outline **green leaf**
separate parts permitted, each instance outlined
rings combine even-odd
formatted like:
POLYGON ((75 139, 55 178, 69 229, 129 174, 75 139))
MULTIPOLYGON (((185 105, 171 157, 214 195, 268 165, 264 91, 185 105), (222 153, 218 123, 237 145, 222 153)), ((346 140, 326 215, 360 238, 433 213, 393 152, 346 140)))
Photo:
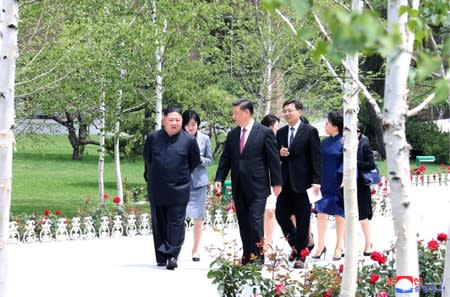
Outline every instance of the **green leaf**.
POLYGON ((438 81, 437 82, 435 88, 435 96, 432 102, 434 104, 446 102, 448 100, 450 93, 450 83, 448 80, 442 79, 438 81))
POLYGON ((293 5, 298 15, 299 16, 303 16, 307 14, 311 9, 312 5, 311 1, 307 0, 295 0, 297 1, 293 1, 292 5, 293 5))
POLYGON ((417 60, 417 76, 419 80, 425 79, 426 78, 434 71, 438 69, 439 69, 441 61, 439 57, 433 56, 428 55, 424 53, 420 53, 417 60))
POLYGON ((401 16, 409 11, 409 7, 407 6, 401 6, 399 10, 399 16, 401 16))
POLYGON ((262 3, 263 8, 267 10, 273 10, 280 7, 282 5, 286 3, 286 1, 284 0, 263 0, 262 3))
POLYGON ((312 55, 313 59, 317 61, 319 60, 321 55, 325 55, 327 53, 329 46, 329 44, 328 43, 324 41, 320 41, 316 46, 315 50, 314 50, 312 55))

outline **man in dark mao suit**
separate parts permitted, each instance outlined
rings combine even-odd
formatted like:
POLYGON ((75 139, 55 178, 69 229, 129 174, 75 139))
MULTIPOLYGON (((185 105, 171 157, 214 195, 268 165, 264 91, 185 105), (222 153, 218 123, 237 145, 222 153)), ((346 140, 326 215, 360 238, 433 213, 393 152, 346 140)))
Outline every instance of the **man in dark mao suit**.
POLYGON ((307 247, 308 243, 311 205, 306 190, 311 187, 316 195, 320 190, 321 155, 320 157, 320 140, 317 129, 301 121, 301 117, 303 109, 303 105, 298 100, 288 100, 283 105, 284 118, 288 124, 279 130, 276 135, 280 151, 283 180, 283 190, 277 200, 276 209, 276 218, 284 234, 293 250, 292 254, 295 260, 294 268, 304 268, 304 259, 301 258, 300 252, 307 247), (296 219, 296 225, 293 224, 290 218, 293 213, 296 219))
POLYGON ((217 191, 221 191, 222 184, 231 169, 232 191, 235 203, 240 234, 243 246, 242 264, 253 262, 264 264, 264 257, 259 248, 264 239, 263 224, 264 212, 267 198, 271 193, 270 188, 271 184, 276 197, 281 191, 281 172, 279 154, 275 137, 272 130, 254 121, 253 116, 253 106, 251 102, 245 99, 240 99, 233 103, 233 119, 238 126, 228 133, 223 153, 220 158, 215 180, 215 187, 217 191))
POLYGON ((148 194, 151 208, 152 226, 157 266, 165 266, 171 270, 177 267, 177 258, 180 252, 185 236, 185 229, 184 224, 186 213, 186 207, 188 203, 190 194, 191 173, 200 163, 200 154, 198 145, 195 138, 182 130, 182 117, 180 108, 169 108, 164 111, 163 124, 163 129, 148 134, 145 142, 143 155, 145 162, 145 176, 148 187, 148 194))

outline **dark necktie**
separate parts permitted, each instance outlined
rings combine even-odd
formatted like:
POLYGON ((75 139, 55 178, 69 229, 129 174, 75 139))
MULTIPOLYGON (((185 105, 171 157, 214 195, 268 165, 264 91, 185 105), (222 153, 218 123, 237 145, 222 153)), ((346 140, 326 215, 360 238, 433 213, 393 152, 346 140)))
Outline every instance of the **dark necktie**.
POLYGON ((289 149, 292 144, 294 140, 294 135, 295 129, 296 128, 292 127, 290 129, 289 145, 289 147, 288 145, 289 149))
POLYGON ((242 154, 244 148, 245 142, 245 138, 246 130, 244 127, 242 130, 242 134, 240 140, 240 154, 242 154))

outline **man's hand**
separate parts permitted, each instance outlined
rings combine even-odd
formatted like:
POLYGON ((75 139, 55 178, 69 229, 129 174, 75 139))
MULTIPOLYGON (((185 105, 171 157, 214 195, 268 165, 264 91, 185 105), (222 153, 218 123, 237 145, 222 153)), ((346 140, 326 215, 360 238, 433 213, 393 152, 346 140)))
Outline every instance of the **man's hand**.
POLYGON ((278 197, 282 190, 282 187, 279 185, 275 185, 272 187, 274 194, 274 195, 278 197))
POLYGON ((219 195, 222 191, 222 182, 218 181, 217 180, 214 184, 214 191, 215 193, 219 193, 219 195))
POLYGON ((288 148, 286 148, 282 146, 282 148, 280 150, 280 155, 281 157, 285 157, 289 156, 289 152, 288 148))
POLYGON ((320 189, 320 184, 312 184, 311 187, 312 185, 314 195, 317 195, 315 196, 319 195, 320 189))

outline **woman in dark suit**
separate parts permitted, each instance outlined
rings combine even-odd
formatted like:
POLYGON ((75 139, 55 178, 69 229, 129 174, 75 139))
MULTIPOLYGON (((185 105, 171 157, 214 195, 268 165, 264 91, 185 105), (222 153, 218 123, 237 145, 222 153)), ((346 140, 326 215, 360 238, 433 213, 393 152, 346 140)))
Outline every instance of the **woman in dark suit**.
POLYGON ((358 207, 359 219, 365 240, 364 253, 363 251, 364 256, 369 256, 372 254, 371 249, 371 234, 370 221, 372 217, 372 210, 371 191, 370 186, 365 183, 360 173, 363 171, 369 171, 375 168, 373 153, 370 146, 368 137, 363 134, 364 128, 362 124, 358 124, 357 133, 359 141, 357 155, 357 168, 358 172, 357 185, 357 191, 358 207))
POLYGON ((198 251, 202 234, 203 224, 203 220, 205 216, 205 211, 208 180, 208 174, 206 170, 212 163, 212 148, 210 138, 206 135, 197 130, 201 122, 198 114, 193 110, 185 110, 182 115, 183 122, 182 123, 183 130, 184 130, 196 138, 200 152, 201 164, 197 166, 191 174, 192 180, 190 191, 190 199, 188 205, 187 204, 186 216, 194 220, 194 245, 192 249, 192 260, 195 262, 200 261, 200 256, 198 251))

